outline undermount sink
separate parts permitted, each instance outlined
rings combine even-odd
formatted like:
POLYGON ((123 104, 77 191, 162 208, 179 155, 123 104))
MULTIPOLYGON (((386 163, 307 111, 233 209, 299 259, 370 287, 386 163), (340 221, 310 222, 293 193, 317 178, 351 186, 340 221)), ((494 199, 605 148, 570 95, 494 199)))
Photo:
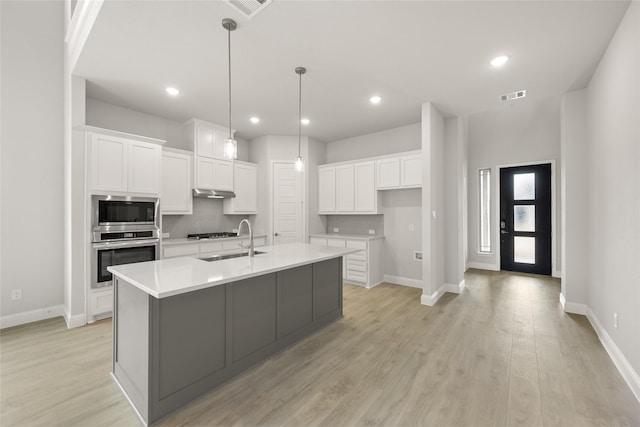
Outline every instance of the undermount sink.
MULTIPOLYGON (((240 253, 233 253, 216 255, 205 258, 200 258, 201 260, 209 262, 216 261, 233 258, 244 257, 248 256, 248 252, 244 252, 240 253)), ((266 252, 262 251, 255 250, 254 255, 262 254, 266 252)))

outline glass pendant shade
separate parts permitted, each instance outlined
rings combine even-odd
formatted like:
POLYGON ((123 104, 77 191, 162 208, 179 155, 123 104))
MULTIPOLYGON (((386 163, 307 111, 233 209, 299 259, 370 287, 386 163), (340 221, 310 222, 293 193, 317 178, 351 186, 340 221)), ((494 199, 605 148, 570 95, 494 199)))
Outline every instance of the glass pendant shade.
POLYGON ((302 171, 304 168, 304 159, 303 161, 302 157, 297 157, 297 158, 295 161, 295 169, 298 171, 302 171))
POLYGON ((224 146, 224 157, 227 159, 233 160, 237 159, 237 142, 235 139, 231 138, 227 138, 225 141, 224 146))

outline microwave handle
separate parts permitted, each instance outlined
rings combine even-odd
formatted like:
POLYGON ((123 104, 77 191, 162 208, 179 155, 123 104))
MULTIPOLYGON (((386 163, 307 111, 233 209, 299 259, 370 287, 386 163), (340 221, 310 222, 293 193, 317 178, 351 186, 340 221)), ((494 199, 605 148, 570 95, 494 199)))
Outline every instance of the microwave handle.
POLYGON ((122 241, 107 242, 97 243, 93 243, 92 246, 95 249, 106 249, 127 247, 146 246, 156 245, 159 241, 159 239, 148 239, 146 240, 139 240, 122 242, 122 241))

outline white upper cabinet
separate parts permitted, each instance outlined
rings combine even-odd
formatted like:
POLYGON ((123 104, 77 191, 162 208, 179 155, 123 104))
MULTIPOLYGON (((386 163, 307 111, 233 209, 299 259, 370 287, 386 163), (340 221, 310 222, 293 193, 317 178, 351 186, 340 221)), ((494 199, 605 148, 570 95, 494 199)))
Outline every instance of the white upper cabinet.
POLYGON ((382 190, 406 188, 416 188, 422 186, 422 157, 419 152, 410 154, 378 159, 376 161, 376 167, 377 189, 382 190))
POLYGON ((233 191, 233 161, 228 161, 215 159, 211 159, 203 157, 195 157, 195 179, 194 188, 216 190, 233 191))
POLYGON ((336 213, 353 213, 355 209, 355 196, 354 192, 355 188, 354 181, 354 167, 351 163, 350 165, 342 165, 336 167, 336 213))
MULTIPOLYGON (((214 159, 224 159, 224 143, 228 136, 228 128, 211 123, 196 119, 191 119, 184 124, 185 135, 187 143, 189 149, 193 150, 195 156, 199 156, 214 159)), ((236 132, 232 129, 232 135, 236 132)))
POLYGON ((319 214, 335 213, 336 209, 336 167, 318 167, 319 179, 319 214))
POLYGON ((257 168, 255 164, 236 161, 233 165, 233 174, 234 190, 236 197, 223 200, 223 210, 224 214, 257 214, 257 168))
POLYGON ((378 213, 377 192, 375 182, 375 161, 370 161, 368 162, 356 163, 354 166, 355 178, 354 182, 355 188, 354 194, 355 200, 355 212, 360 213, 378 213))
POLYGON ((162 156, 162 181, 160 197, 160 206, 162 214, 192 214, 192 198, 191 183, 192 175, 191 171, 192 163, 192 156, 185 153, 181 153, 170 151, 163 151, 162 156))
POLYGON ((109 134, 92 133, 88 133, 90 146, 91 181, 90 192, 109 192, 134 193, 156 195, 160 192, 161 145, 155 143, 143 142, 109 134))
POLYGON ((400 183, 401 187, 420 187, 422 184, 422 154, 414 154, 400 157, 401 167, 401 178, 400 183))

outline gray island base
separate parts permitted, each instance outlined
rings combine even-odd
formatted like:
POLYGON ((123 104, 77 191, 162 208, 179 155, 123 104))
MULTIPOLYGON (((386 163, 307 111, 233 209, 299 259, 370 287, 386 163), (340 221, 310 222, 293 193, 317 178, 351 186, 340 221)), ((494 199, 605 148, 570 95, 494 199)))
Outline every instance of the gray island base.
POLYGON ((113 350, 113 375, 144 423, 149 425, 249 368, 332 322, 342 317, 342 259, 338 257, 326 260, 163 298, 155 298, 118 275, 114 276, 113 350))

